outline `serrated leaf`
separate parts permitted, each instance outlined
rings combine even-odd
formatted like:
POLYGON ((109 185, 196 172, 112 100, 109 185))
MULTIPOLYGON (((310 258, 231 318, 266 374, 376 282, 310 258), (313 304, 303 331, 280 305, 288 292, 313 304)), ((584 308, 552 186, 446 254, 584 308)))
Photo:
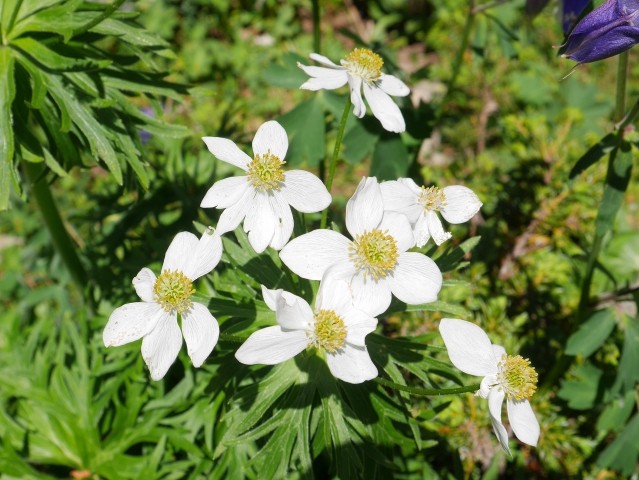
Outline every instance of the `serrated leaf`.
POLYGON ((626 392, 625 395, 614 398, 610 400, 601 414, 597 421, 596 427, 599 432, 619 431, 622 427, 626 425, 627 421, 631 414, 635 406, 635 391, 631 389, 626 392))
POLYGON ((42 67, 55 71, 91 70, 92 69, 104 68, 111 63, 109 60, 78 59, 64 56, 59 54, 42 43, 30 37, 25 37, 14 40, 11 47, 20 49, 24 55, 33 59, 42 67))
POLYGON ((114 176, 119 185, 123 183, 122 171, 115 151, 108 140, 106 133, 101 125, 95 119, 92 113, 85 108, 62 84, 56 77, 51 76, 51 93, 58 105, 62 105, 69 113, 70 118, 82 134, 88 140, 93 154, 97 156, 104 161, 108 169, 114 176))
POLYGON ((168 48, 170 45, 164 40, 158 36, 145 30, 141 27, 135 26, 125 22, 111 18, 107 18, 90 29, 90 31, 106 35, 111 35, 116 36, 133 45, 149 47, 155 47, 168 48))
POLYGON ((576 410, 589 410, 594 404, 598 393, 600 381, 603 373, 600 369, 589 364, 584 364, 575 368, 574 374, 576 378, 573 380, 566 380, 562 381, 561 386, 557 394, 559 397, 567 402, 569 407, 576 410))
POLYGON ((341 153, 346 162, 353 164, 357 164, 373 154, 379 137, 379 134, 372 130, 368 130, 365 126, 370 118, 367 117, 356 123, 345 134, 343 140, 343 145, 341 153))
POLYGON ((44 8, 42 4, 38 10, 27 16, 22 17, 16 24, 9 34, 8 39, 11 40, 29 32, 47 32, 59 34, 63 37, 65 42, 71 38, 73 31, 99 15, 98 13, 88 12, 74 12, 85 0, 70 0, 68 1, 44 8))
POLYGON ((14 138, 12 118, 12 106, 15 95, 14 60, 11 50, 5 47, 0 46, 0 211, 8 209, 9 204, 10 184, 10 179, 12 175, 14 151, 14 138))
POLYGON ((577 331, 570 336, 567 342, 565 353, 568 355, 582 355, 587 357, 597 350, 607 339, 614 328, 616 323, 616 319, 615 312, 611 309, 596 311, 586 322, 581 325, 577 331))

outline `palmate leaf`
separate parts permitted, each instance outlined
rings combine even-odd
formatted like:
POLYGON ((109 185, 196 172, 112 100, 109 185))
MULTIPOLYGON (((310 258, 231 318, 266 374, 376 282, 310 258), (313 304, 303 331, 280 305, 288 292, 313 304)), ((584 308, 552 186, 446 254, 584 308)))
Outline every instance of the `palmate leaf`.
POLYGON ((153 63, 153 56, 166 53, 168 43, 133 23, 136 13, 112 11, 121 1, 112 4, 90 3, 77 0, 52 0, 41 2, 2 2, 3 37, 9 48, 2 48, 2 62, 0 96, 3 141, 0 168, 3 174, 0 181, 0 209, 8 208, 11 177, 15 179, 16 189, 20 191, 17 176, 10 167, 22 158, 22 152, 31 153, 30 161, 42 161, 53 174, 62 176, 73 166, 91 166, 96 163, 103 164, 120 185, 130 170, 144 189, 150 182, 138 136, 138 129, 144 129, 159 137, 180 138, 189 134, 185 128, 168 126, 161 119, 148 117, 131 104, 131 97, 148 97, 142 104, 169 96, 179 100, 186 91, 186 87, 166 82, 153 63), (47 142, 39 149, 13 148, 14 138, 20 143, 25 135, 14 137, 11 132, 30 132, 42 129, 47 142), (127 57, 113 53, 113 42, 104 42, 110 38, 134 54, 127 57), (18 74, 28 81, 14 82, 14 64, 19 65, 18 74), (17 115, 19 108, 28 113, 17 115))

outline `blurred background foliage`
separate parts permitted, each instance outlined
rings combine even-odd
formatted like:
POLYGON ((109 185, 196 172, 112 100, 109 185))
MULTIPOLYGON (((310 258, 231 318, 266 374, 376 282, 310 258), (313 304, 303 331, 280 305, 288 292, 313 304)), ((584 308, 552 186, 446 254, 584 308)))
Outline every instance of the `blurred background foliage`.
MULTIPOLYGON (((423 338, 425 343, 442 346, 435 329, 441 316, 458 316, 481 324, 494 342, 528 357, 539 372, 540 390, 532 400, 543 432, 537 449, 518 444, 509 459, 494 440, 485 403, 470 395, 423 399, 401 395, 372 413, 348 411, 355 395, 376 396, 374 387, 357 390, 336 382, 299 395, 260 397, 251 387, 255 379, 303 379, 318 367, 308 358, 273 369, 240 369, 231 354, 237 345, 222 341, 202 368, 193 370, 184 351, 163 382, 150 382, 136 344, 106 351, 100 334, 112 309, 135 298, 129 281, 145 265, 158 267, 175 233, 215 223, 217 213, 199 209, 201 198, 215 180, 234 173, 212 157, 199 138, 204 135, 226 137, 247 146, 263 120, 279 119, 292 139, 287 163, 320 171, 331 150, 346 91, 313 93, 297 90, 305 76, 295 65, 314 51, 312 3, 300 0, 144 0, 124 2, 113 19, 155 40, 133 49, 125 33, 89 30, 68 43, 62 30, 34 32, 31 39, 76 60, 79 50, 98 63, 49 69, 46 73, 76 91, 82 74, 100 84, 112 76, 153 86, 158 78, 168 90, 123 89, 76 93, 90 117, 124 121, 125 131, 100 123, 116 153, 112 166, 95 152, 80 123, 70 127, 75 154, 56 156, 56 138, 32 100, 29 80, 21 79, 22 103, 13 107, 29 114, 14 121, 20 160, 49 166, 39 177, 49 184, 89 280, 84 290, 76 288, 49 239, 28 188, 17 187, 11 197, 12 209, 0 214, 0 471, 7 478, 261 478, 265 471, 279 478, 363 475, 384 478, 622 478, 637 474, 639 447, 639 330, 637 312, 639 269, 639 189, 635 170, 614 229, 605 238, 586 319, 576 317, 581 284, 605 177, 604 161, 574 176, 569 175, 577 161, 612 130, 616 63, 613 58, 575 69, 555 52, 564 39, 555 1, 533 18, 525 15, 525 1, 469 3, 482 8, 468 25, 469 1, 321 1, 321 52, 336 61, 355 46, 366 45, 383 55, 386 69, 411 85, 411 94, 401 104, 408 130, 400 136, 386 134, 374 118, 349 119, 331 210, 335 220, 363 174, 388 179, 409 175, 427 185, 463 184, 474 190, 485 204, 469 225, 452 226, 455 239, 476 238, 474 249, 457 249, 459 242, 425 251, 442 261, 452 252, 458 259, 439 298, 450 310, 387 314, 370 348, 378 362, 400 337, 423 338), (313 417, 307 403, 320 401, 344 430, 316 436, 308 451, 293 446, 275 412, 287 407, 315 427, 330 420, 313 417), (287 458, 275 460, 259 455, 266 443, 287 458), (258 424, 261 401, 275 420, 258 424), (470 29, 469 47, 459 52, 465 27, 470 29), (41 149, 27 151, 32 133, 41 149), (395 438, 382 438, 389 429, 397 429, 395 438)), ((230 332, 269 321, 266 306, 253 301, 265 276, 277 275, 277 255, 247 256, 243 238, 225 239, 223 267, 197 285, 212 312, 230 332), (253 273, 257 281, 241 275, 240 266, 253 273)), ((639 76, 636 52, 630 51, 630 77, 639 76)), ((639 95, 636 82, 629 82, 629 99, 639 95)), ((65 113, 44 97, 54 116, 65 113)), ((410 373, 408 383, 419 386, 422 380, 410 373)), ((13 164, 17 180, 23 172, 19 162, 13 164)), ((437 348, 428 354, 447 362, 437 348)), ((410 357, 400 367, 411 369, 410 357)))

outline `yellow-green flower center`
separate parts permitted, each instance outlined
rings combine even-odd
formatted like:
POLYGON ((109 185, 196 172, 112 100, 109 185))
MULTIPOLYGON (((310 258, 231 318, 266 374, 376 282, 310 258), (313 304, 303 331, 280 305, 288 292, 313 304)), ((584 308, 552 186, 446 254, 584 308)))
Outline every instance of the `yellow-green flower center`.
POLYGON ((376 280, 383 278, 393 271, 396 265, 398 256, 396 239, 387 232, 376 229, 357 236, 354 241, 349 244, 349 257, 357 269, 362 272, 365 278, 369 276, 376 280))
POLYGON ((424 210, 431 211, 438 211, 442 209, 446 206, 446 198, 443 190, 436 187, 430 187, 426 188, 422 186, 421 191, 418 198, 418 202, 424 210))
POLYGON ((314 316, 315 323, 314 336, 314 344, 319 347, 323 348, 327 353, 332 353, 339 349, 344 345, 347 332, 343 319, 332 310, 318 310, 314 316))
POLYGON ((343 64, 352 76, 357 76, 369 84, 379 79, 381 75, 381 69, 384 63, 381 57, 377 54, 368 49, 362 48, 356 48, 345 57, 343 64))
POLYGON ((254 187, 259 190, 266 191, 280 188, 281 184, 284 180, 284 175, 282 167, 285 162, 277 156, 273 154, 269 151, 264 154, 255 155, 254 159, 248 164, 248 177, 254 187))
POLYGON ((165 270, 157 279, 154 286, 155 301, 160 304, 165 311, 174 311, 181 313, 189 309, 192 304, 190 298, 195 292, 191 280, 180 271, 165 270))
POLYGON ((503 355, 499 364, 500 374, 500 384, 504 391, 508 399, 513 399, 518 401, 531 398, 535 392, 537 387, 538 376, 536 371, 531 365, 529 360, 525 359, 518 355, 517 356, 503 355))

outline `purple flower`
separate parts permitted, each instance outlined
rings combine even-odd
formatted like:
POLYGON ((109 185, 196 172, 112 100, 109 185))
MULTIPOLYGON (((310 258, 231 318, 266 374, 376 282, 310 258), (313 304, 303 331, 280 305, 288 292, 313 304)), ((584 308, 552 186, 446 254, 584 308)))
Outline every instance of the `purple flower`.
POLYGON ((591 3, 591 0, 563 0, 562 25, 564 33, 570 32, 577 22, 582 12, 583 12, 587 5, 591 3))
POLYGON ((583 18, 574 28, 562 48, 562 55, 580 63, 586 63, 614 56, 627 50, 639 42, 639 0, 607 0, 606 2, 583 18))

